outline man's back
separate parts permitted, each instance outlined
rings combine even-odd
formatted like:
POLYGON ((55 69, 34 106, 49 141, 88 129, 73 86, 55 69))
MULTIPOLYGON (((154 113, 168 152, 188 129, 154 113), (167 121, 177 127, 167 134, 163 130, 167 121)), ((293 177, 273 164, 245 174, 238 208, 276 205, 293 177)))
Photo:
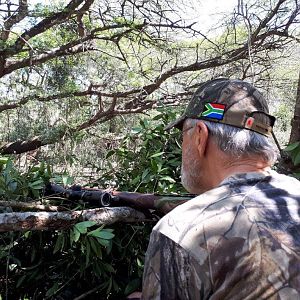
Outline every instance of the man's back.
POLYGON ((300 181, 272 172, 240 174, 226 179, 216 188, 178 207, 162 219, 156 226, 153 231, 148 249, 144 275, 143 294, 143 299, 300 299, 300 181))

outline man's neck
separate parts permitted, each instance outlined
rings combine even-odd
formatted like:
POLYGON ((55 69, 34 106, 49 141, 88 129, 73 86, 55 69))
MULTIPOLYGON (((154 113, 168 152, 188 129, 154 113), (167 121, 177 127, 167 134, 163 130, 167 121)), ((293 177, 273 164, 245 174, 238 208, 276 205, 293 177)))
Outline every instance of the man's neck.
POLYGON ((233 175, 242 173, 257 172, 264 172, 270 169, 270 165, 263 161, 258 157, 254 156, 250 158, 249 157, 237 159, 230 157, 223 153, 218 153, 214 158, 212 157, 208 164, 206 171, 207 171, 206 177, 208 178, 207 183, 210 188, 213 188, 217 186, 225 179, 233 175))

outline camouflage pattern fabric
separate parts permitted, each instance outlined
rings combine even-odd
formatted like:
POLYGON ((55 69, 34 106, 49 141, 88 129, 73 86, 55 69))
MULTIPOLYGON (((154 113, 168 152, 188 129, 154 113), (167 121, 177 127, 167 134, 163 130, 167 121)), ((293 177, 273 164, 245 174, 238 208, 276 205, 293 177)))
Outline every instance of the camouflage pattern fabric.
POLYGON ((243 299, 300 299, 300 182, 293 178, 270 171, 262 173, 248 173, 235 175, 224 180, 218 187, 203 194, 177 207, 159 221, 152 232, 146 256, 143 284, 143 294, 142 299, 196 299, 226 299, 230 300, 243 299))

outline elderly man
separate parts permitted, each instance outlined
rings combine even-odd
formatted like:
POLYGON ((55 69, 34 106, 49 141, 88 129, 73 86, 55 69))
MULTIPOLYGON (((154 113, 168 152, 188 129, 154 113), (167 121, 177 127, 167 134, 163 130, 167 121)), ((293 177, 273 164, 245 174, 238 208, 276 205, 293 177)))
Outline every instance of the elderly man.
POLYGON ((196 91, 183 116, 171 124, 169 128, 176 127, 181 129, 183 134, 182 153, 182 183, 189 192, 199 196, 177 207, 160 220, 153 230, 147 252, 145 264, 142 299, 266 299, 300 299, 300 182, 293 178, 273 172, 270 167, 277 158, 268 138, 272 133, 272 128, 275 118, 269 115, 266 101, 257 89, 248 83, 238 80, 230 80, 221 78, 207 82, 196 91))

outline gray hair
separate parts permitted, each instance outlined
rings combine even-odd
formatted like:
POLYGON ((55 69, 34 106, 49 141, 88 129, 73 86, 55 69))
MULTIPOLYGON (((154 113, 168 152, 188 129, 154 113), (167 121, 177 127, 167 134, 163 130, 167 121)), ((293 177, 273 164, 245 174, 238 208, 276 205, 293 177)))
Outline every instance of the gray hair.
MULTIPOLYGON (((214 141, 220 150, 229 155, 233 157, 240 158, 243 156, 249 156, 258 155, 266 162, 273 164, 276 160, 278 156, 273 145, 268 138, 260 134, 250 130, 243 129, 220 123, 212 122, 204 120, 201 120, 207 127, 209 131, 210 136, 213 137, 214 141)), ((189 127, 190 126, 194 127, 199 120, 193 119, 189 119, 186 121, 189 127)))

